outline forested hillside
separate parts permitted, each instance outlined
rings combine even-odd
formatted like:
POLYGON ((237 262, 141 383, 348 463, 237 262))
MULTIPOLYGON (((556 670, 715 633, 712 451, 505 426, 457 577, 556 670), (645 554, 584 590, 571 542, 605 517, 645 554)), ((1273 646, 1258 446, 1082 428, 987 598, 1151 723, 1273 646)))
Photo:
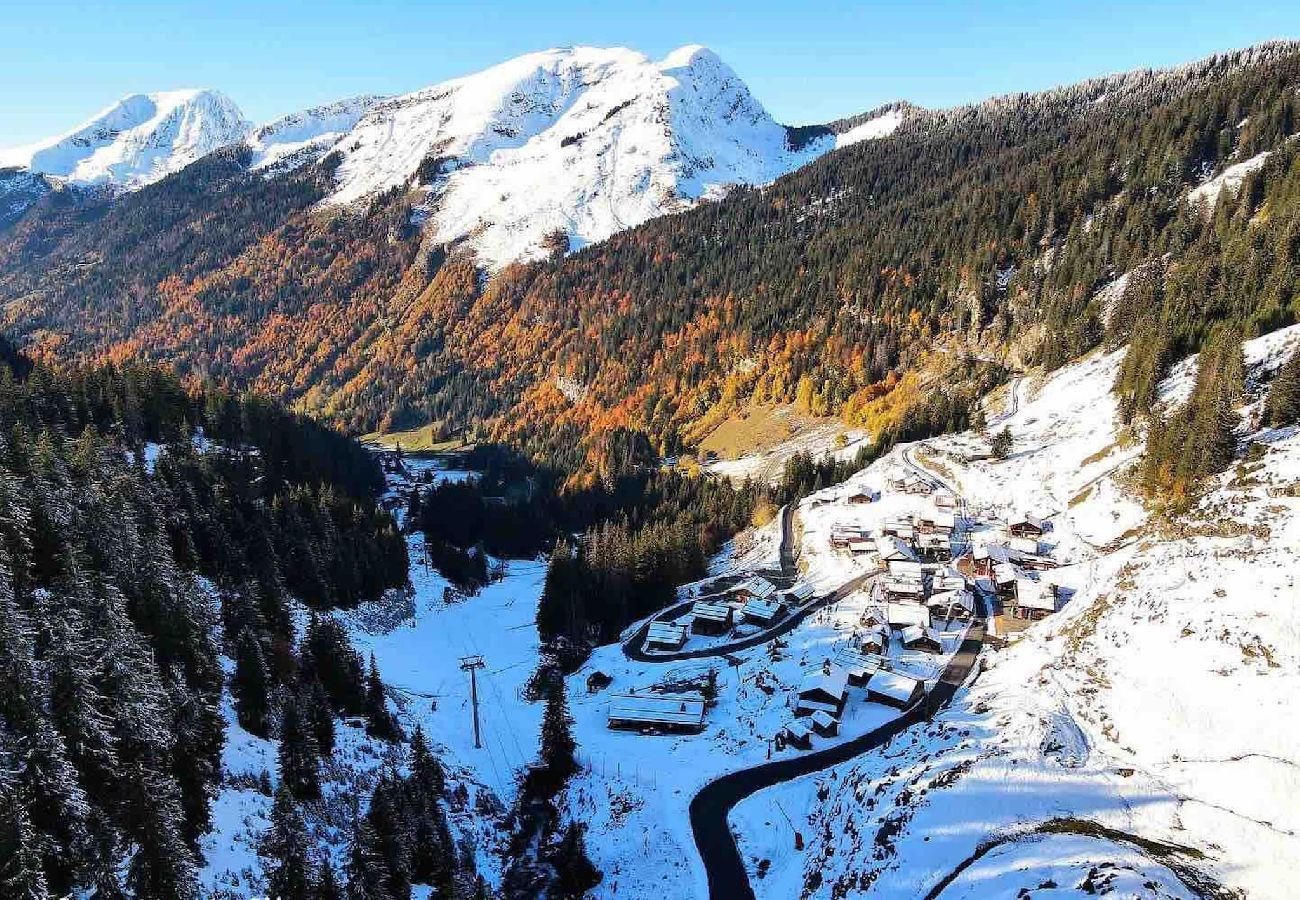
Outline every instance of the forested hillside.
POLYGON ((312 206, 329 184, 332 161, 275 179, 249 174, 237 151, 227 151, 112 204, 64 192, 50 195, 1 235, 0 281, 6 321, 40 353, 57 350, 113 359, 168 357, 191 373, 249 383, 357 431, 436 421, 523 446, 533 455, 570 471, 597 468, 604 434, 626 428, 644 432, 657 453, 688 451, 726 411, 743 402, 789 402, 869 428, 940 429, 961 421, 987 372, 955 372, 922 357, 935 343, 1051 368, 1102 342, 1136 342, 1120 383, 1130 409, 1142 412, 1167 361, 1196 349, 1217 322, 1232 320, 1246 335, 1295 319, 1296 131, 1300 46, 1277 42, 1172 70, 1113 76, 1037 95, 1016 95, 946 112, 911 112, 891 136, 841 149, 764 188, 736 191, 724 200, 650 222, 565 258, 507 269, 485 282, 463 251, 428 244, 400 189, 359 207, 330 213, 312 206), (1268 152, 1241 185, 1193 203, 1188 193, 1215 173, 1268 152), (1107 304, 1096 290, 1142 266, 1159 274, 1133 280, 1107 304))
POLYGON ((28 899, 75 895, 195 898, 200 837, 212 827, 211 804, 222 778, 224 659, 234 661, 230 689, 243 728, 282 737, 280 825, 290 828, 293 803, 309 797, 335 712, 366 716, 376 734, 391 735, 395 726, 381 699, 375 703, 359 659, 327 616, 313 621, 300 645, 294 623, 297 600, 324 614, 407 584, 406 546, 391 517, 375 505, 381 474, 372 458, 354 442, 256 397, 184 388, 175 378, 152 368, 107 366, 54 372, 28 362, 5 346, 0 374, 0 896, 28 899))

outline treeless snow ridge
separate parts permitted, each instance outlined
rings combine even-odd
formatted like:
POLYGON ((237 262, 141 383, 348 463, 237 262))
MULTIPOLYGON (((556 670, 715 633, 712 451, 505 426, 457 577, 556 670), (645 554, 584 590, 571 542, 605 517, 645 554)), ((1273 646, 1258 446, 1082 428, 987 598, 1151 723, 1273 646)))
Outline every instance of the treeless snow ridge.
MULTIPOLYGON (((1057 510, 1049 538, 1078 563, 1065 571, 1077 592, 1060 613, 1032 627, 1010 646, 987 657, 986 671, 928 726, 901 736, 882 752, 752 796, 734 811, 732 821, 759 897, 917 897, 949 880, 940 897, 1078 895, 1108 879, 1112 890, 1128 896, 1195 896, 1216 882, 1253 898, 1293 897, 1294 862, 1300 847, 1300 593, 1300 496, 1300 445, 1300 428, 1254 434, 1266 452, 1218 478, 1193 513, 1171 524, 1151 520, 1129 495, 1121 477, 1135 450, 1120 448, 1110 391, 1118 354, 1097 354, 1030 385, 1019 411, 1008 419, 1016 445, 1006 462, 969 462, 963 454, 980 442, 973 434, 924 442, 974 504, 990 509, 1035 509, 1090 486, 1088 500, 1057 510), (1081 821, 1098 834, 1027 841, 1018 838, 1049 820, 1081 821), (1009 840, 960 869, 973 855, 1003 837, 1009 840), (1115 550, 1094 549, 1135 529, 1115 550), (803 835, 805 850, 795 851, 793 829, 803 835)), ((1245 355, 1267 370, 1292 338, 1279 332, 1247 344, 1245 355)))

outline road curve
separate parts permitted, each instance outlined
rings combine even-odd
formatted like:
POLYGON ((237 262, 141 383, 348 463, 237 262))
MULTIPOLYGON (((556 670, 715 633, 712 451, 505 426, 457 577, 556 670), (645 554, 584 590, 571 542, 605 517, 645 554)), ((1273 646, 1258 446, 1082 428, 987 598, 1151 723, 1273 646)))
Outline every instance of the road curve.
POLYGON ((914 725, 926 721, 949 702, 967 678, 977 659, 983 642, 985 623, 977 618, 971 626, 934 687, 898 717, 861 736, 823 750, 783 759, 726 775, 706 785, 691 801, 689 812, 693 835, 707 873, 710 900, 753 900, 754 896, 744 864, 727 821, 730 811, 743 799, 768 787, 817 772, 883 746, 896 736, 914 725))
MULTIPOLYGON (((664 663, 720 656, 766 643, 791 631, 813 613, 848 596, 859 589, 880 572, 876 570, 855 577, 831 592, 793 613, 771 628, 750 636, 726 643, 694 650, 648 653, 643 648, 650 625, 655 621, 674 618, 687 612, 694 604, 693 600, 680 603, 657 614, 637 628, 623 643, 623 651, 626 657, 639 662, 664 663)), ((793 546, 793 504, 783 507, 782 539, 780 553, 782 572, 788 575, 796 574, 795 557, 793 546)))

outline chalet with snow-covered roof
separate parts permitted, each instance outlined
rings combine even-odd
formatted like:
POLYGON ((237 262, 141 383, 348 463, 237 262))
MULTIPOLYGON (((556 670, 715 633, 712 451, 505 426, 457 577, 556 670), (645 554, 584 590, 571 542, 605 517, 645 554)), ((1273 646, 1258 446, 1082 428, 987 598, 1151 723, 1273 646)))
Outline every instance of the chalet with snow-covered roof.
POLYGON ((881 625, 868 628, 864 633, 859 636, 858 645, 861 651, 865 653, 878 654, 884 653, 888 646, 889 636, 888 629, 881 625))
POLYGON ((796 714, 802 716, 824 711, 837 716, 841 714, 847 698, 848 684, 848 671, 827 661, 822 667, 804 675, 797 690, 796 714))
POLYGON ((786 610, 780 602, 751 599, 746 601, 739 611, 743 621, 765 626, 772 624, 784 617, 786 610))
POLYGON ((782 594, 782 601, 791 607, 795 607, 800 606, 812 599, 815 595, 816 591, 814 585, 810 582, 801 582, 794 585, 782 594))
POLYGON ((720 635, 729 631, 733 623, 733 608, 727 604, 714 602, 696 602, 692 608, 692 631, 699 634, 708 635, 720 635))
POLYGON ((934 509, 921 512, 916 516, 916 526, 919 532, 926 533, 938 533, 950 535, 955 530, 955 515, 950 511, 934 509))
POLYGON ((923 582, 916 579, 887 576, 880 582, 885 596, 888 601, 903 600, 919 601, 924 593, 923 582))
POLYGON ((880 671, 872 677, 867 686, 868 700, 900 709, 905 709, 924 696, 924 686, 921 681, 898 673, 880 671))
POLYGON ((958 504, 957 496, 950 491, 941 489, 933 493, 933 502, 938 509, 950 511, 955 511, 958 504))
POLYGON ((887 607, 888 626, 895 631, 913 625, 929 625, 929 609, 921 602, 905 602, 888 602, 887 607))
POLYGON ((895 478, 891 482, 891 486, 894 490, 905 493, 923 495, 931 493, 934 489, 930 482, 910 472, 905 472, 904 474, 895 478))
POLYGON ((993 567, 992 578, 998 595, 1003 597, 1014 596, 1016 579, 1022 576, 1020 570, 1014 565, 1010 563, 1003 563, 993 567))
POLYGON ((889 560, 887 566, 889 575, 892 577, 919 581, 923 579, 924 569, 920 562, 913 560, 889 560))
POLYGON ((931 591, 940 592, 965 589, 967 585, 967 579, 955 566, 945 565, 936 570, 931 576, 931 591))
POLYGON ((876 672, 885 667, 884 657, 876 653, 866 652, 855 652, 848 649, 840 651, 835 660, 835 664, 841 667, 847 672, 849 684, 853 686, 864 686, 876 672))
POLYGON ((608 715, 608 727, 615 729, 638 729, 692 733, 701 731, 704 727, 705 700, 697 694, 675 694, 630 693, 612 695, 608 715))
POLYGON ((942 645, 935 632, 926 626, 918 624, 905 627, 900 634, 900 640, 905 649, 930 653, 942 653, 942 645))
POLYGON ((1008 522, 1007 531, 1010 536, 1023 538, 1028 537, 1041 537, 1047 531, 1047 523, 1045 519, 1031 514, 1025 514, 1008 522))
POLYGON ((742 601, 752 599, 767 600, 773 597, 777 589, 771 582, 761 576, 756 575, 747 579, 739 585, 732 589, 732 594, 742 601))
POLYGON ((802 720, 796 719, 783 726, 778 736, 787 744, 805 750, 811 749, 812 743, 812 728, 802 720))
POLYGON ((838 718, 823 710, 818 710, 808 718, 812 729, 817 735, 824 737, 834 737, 838 732, 840 723, 838 718))
POLYGON ((914 524, 910 516, 896 516, 885 518, 881 526, 881 531, 882 535, 898 537, 902 537, 905 533, 909 539, 914 531, 914 524))
POLYGON ((866 539, 867 535, 859 525, 848 523, 833 523, 831 527, 830 543, 833 548, 840 549, 846 548, 853 541, 866 539))
POLYGON ((1040 551, 1038 537, 1017 537, 1013 536, 1008 539, 1007 544, 1010 549, 1019 553, 1024 554, 1037 555, 1040 551))
POLYGON ((687 636, 687 628, 683 625, 669 622, 653 621, 649 627, 645 641, 646 648, 650 650, 670 651, 680 649, 685 643, 687 636))
POLYGON ((1030 621, 1040 620, 1056 612, 1056 592, 1050 585, 1026 578, 1017 578, 1014 584, 1014 600, 1004 605, 1008 613, 1015 618, 1030 621))
POLYGON ((933 620, 960 621, 968 621, 974 614, 974 597, 965 589, 953 591, 946 591, 932 594, 926 602, 933 620))
POLYGON ((918 556, 929 561, 945 561, 951 558, 951 540, 948 534, 936 532, 918 533, 913 542, 915 550, 918 556))
POLYGON ((857 538, 849 541, 847 547, 850 553, 855 556, 859 556, 867 554, 876 549, 876 544, 865 538, 857 538))
POLYGON ((882 564, 888 564, 895 561, 910 561, 915 562, 916 558, 910 547, 897 537, 890 535, 882 535, 876 542, 877 550, 882 564))
POLYGON ((849 504, 854 505, 865 505, 877 501, 880 496, 880 492, 869 488, 852 493, 847 499, 849 504))

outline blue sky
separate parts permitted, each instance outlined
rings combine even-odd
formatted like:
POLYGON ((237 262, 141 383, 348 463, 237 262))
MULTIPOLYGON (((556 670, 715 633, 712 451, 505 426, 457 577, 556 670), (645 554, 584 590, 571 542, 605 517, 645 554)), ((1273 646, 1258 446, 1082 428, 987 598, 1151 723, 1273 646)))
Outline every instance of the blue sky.
POLYGON ((657 57, 684 43, 706 43, 734 68, 776 117, 789 124, 824 121, 898 98, 941 107, 1017 90, 1036 90, 1109 72, 1172 64, 1271 38, 1300 37, 1300 9, 1287 2, 1142 2, 1116 3, 1002 2, 721 2, 666 0, 655 3, 492 0, 451 3, 401 0, 287 2, 235 0, 209 4, 121 0, 79 3, 62 0, 0 1, 0 146, 19 144, 66 130, 126 93, 185 87, 216 87, 231 96, 255 122, 345 95, 406 92, 529 51, 564 44, 627 45, 657 57))

